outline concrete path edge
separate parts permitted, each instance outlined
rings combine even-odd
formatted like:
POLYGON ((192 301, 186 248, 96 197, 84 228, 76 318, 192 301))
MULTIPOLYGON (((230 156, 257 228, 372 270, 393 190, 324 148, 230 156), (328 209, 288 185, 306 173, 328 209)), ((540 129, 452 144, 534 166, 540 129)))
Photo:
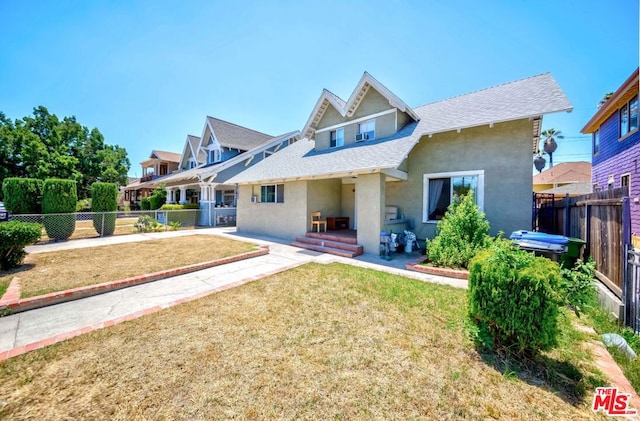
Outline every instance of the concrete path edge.
POLYGON ((20 299, 16 291, 19 291, 18 280, 13 280, 6 292, 0 299, 0 315, 7 315, 88 297, 128 287, 197 271, 225 264, 269 254, 269 245, 262 245, 256 250, 243 253, 237 255, 166 270, 140 275, 119 280, 65 290, 43 295, 20 299))

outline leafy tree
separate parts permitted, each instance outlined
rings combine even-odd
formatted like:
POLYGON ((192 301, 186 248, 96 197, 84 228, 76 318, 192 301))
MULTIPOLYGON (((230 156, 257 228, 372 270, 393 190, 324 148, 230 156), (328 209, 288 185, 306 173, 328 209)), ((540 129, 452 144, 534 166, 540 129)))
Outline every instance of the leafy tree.
POLYGON ((89 197, 91 184, 97 181, 115 182, 123 186, 127 181, 126 177, 130 164, 126 150, 122 147, 106 144, 103 136, 97 128, 91 130, 80 124, 74 116, 59 119, 55 114, 51 114, 44 106, 35 107, 32 115, 13 121, 0 111, 0 182, 6 177, 25 177, 41 179, 54 178, 70 179, 77 182, 77 194, 82 199, 89 197))

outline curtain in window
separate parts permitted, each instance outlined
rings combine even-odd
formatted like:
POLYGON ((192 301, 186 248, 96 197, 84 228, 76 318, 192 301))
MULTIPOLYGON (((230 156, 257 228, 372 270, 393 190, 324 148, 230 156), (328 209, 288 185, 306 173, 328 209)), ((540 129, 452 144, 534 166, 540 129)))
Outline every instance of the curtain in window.
POLYGON ((441 195, 444 184, 444 179, 433 179, 429 181, 429 195, 428 210, 430 216, 436 209, 437 204, 441 195))

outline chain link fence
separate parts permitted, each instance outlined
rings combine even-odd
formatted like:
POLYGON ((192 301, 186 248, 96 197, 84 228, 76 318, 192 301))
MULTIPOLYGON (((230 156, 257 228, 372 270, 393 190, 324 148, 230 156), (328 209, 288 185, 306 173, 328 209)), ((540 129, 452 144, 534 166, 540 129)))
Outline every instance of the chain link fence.
POLYGON ((200 218, 201 209, 186 209, 184 210, 127 211, 101 212, 87 212, 52 214, 12 214, 9 219, 18 221, 39 223, 43 226, 42 235, 42 240, 50 239, 59 240, 98 237, 113 235, 122 235, 147 232, 158 232, 182 229, 192 229, 197 225, 200 218))

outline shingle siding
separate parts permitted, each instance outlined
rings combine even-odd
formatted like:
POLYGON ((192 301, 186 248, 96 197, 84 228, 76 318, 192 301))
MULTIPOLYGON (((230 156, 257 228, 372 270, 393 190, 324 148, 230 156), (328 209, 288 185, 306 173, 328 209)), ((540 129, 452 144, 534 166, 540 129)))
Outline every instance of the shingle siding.
POLYGON ((627 149, 640 143, 640 130, 628 135, 623 140, 619 140, 619 114, 617 110, 599 127, 600 135, 600 143, 599 152, 593 156, 592 164, 595 166, 613 157, 622 153, 627 149))
MULTIPOLYGON (((616 137, 615 141, 604 142, 601 137, 601 153, 595 156, 592 171, 592 183, 597 183, 600 189, 606 189, 610 175, 614 176, 614 183, 613 187, 617 188, 621 186, 621 175, 630 173, 630 192, 631 204, 630 204, 632 227, 632 235, 640 235, 640 203, 633 202, 635 198, 640 198, 640 173, 637 166, 640 165, 640 132, 636 132, 622 142, 618 142, 616 137), (627 140, 631 146, 626 149, 622 148, 618 145, 611 145, 614 143, 626 144, 627 140), (621 149, 619 153, 613 154, 609 151, 621 149), (609 159, 602 159, 602 157, 607 155, 608 151, 609 159), (605 145, 610 148, 604 149, 605 145), (596 157, 601 158, 596 161, 596 157)), ((600 127, 604 130, 611 130, 608 126, 609 120, 600 127)))

